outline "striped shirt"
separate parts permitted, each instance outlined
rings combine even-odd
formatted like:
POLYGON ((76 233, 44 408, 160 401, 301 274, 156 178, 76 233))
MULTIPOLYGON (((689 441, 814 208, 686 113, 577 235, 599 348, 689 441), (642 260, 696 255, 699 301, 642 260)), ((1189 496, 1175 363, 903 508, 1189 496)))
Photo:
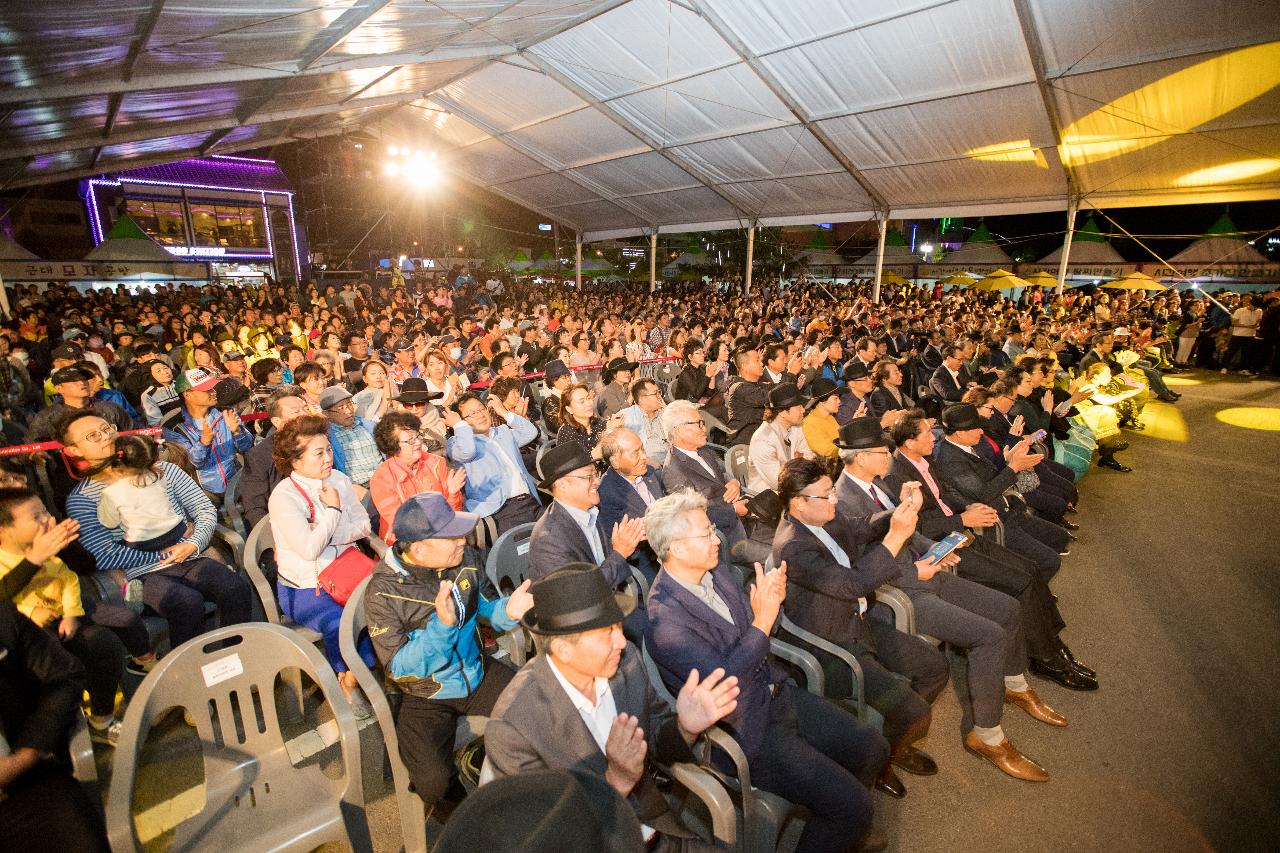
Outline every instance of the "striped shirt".
MULTIPOLYGON (((123 569, 128 580, 136 579, 158 568, 158 553, 136 549, 123 543, 123 531, 119 528, 105 528, 99 520, 98 505, 106 484, 92 480, 83 480, 68 495, 66 506, 68 516, 80 523, 79 540, 94 557, 98 571, 123 569)), ((217 524, 217 513, 208 497, 196 482, 176 465, 162 461, 161 466, 166 493, 174 509, 193 525, 193 535, 180 541, 195 543, 198 549, 193 558, 208 547, 217 524)))

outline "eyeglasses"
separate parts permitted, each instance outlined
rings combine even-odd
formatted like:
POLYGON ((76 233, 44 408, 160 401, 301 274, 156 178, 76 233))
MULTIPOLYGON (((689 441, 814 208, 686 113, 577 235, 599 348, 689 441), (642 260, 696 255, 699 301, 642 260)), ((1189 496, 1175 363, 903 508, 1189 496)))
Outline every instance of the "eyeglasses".
POLYGON ((471 413, 462 416, 464 420, 475 420, 488 417, 487 409, 483 408, 476 408, 471 413))
POLYGON ((408 437, 400 438, 399 443, 400 445, 415 446, 419 446, 423 443, 420 435, 416 433, 408 437))
POLYGON ((103 427, 86 434, 82 440, 91 443, 99 443, 109 439, 117 433, 119 429, 114 425, 108 424, 103 427))
POLYGON ((603 474, 594 471, 591 475, 571 474, 564 475, 565 478, 581 479, 593 482, 598 482, 602 480, 603 474))
POLYGON ((682 422, 676 426, 694 426, 700 429, 705 430, 706 426, 705 422, 701 420, 696 420, 698 421, 682 422))
POLYGON ((687 540, 704 539, 710 541, 717 539, 717 533, 716 528, 713 526, 701 533, 693 534, 683 537, 679 537, 673 541, 687 540))
POLYGON ((836 503, 838 500, 838 496, 836 492, 833 491, 825 495, 815 495, 801 494, 797 496, 809 500, 817 500, 826 501, 830 503, 836 503))

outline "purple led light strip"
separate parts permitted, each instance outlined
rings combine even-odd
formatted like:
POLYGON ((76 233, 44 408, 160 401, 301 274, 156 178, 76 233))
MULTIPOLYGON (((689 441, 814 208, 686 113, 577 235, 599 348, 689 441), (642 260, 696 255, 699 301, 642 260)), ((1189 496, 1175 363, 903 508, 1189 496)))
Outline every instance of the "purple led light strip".
MULTIPOLYGON (((96 187, 100 185, 118 187, 124 182, 152 185, 204 189, 233 192, 253 192, 242 188, 172 181, 163 181, 128 177, 121 179, 102 179, 96 178, 88 180, 91 221, 94 232, 95 245, 102 243, 104 238, 101 222, 97 215, 96 187)), ((300 278, 301 272, 297 230, 293 207, 293 193, 289 191, 273 190, 259 190, 265 209, 266 195, 273 194, 286 196, 288 200, 288 209, 291 232, 293 239, 293 251, 295 262, 295 275, 300 278)), ((268 215, 266 222, 268 233, 269 246, 271 245, 270 228, 270 219, 268 215)), ((240 255, 240 257, 263 257, 250 255, 240 255)), ((274 256, 274 248, 270 253, 274 256)))

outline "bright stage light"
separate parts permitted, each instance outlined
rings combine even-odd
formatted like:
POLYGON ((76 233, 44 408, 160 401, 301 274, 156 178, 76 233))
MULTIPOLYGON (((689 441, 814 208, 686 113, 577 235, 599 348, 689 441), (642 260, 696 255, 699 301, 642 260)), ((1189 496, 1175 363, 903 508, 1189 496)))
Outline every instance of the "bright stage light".
POLYGON ((415 158, 418 159, 422 159, 424 155, 422 151, 417 149, 414 153, 415 158))
POLYGON ((397 177, 400 173, 400 168, 398 164, 394 162, 388 162, 385 167, 386 174, 391 177, 397 177))
POLYGON ((403 171, 405 177, 422 187, 429 187, 434 185, 438 182, 440 174, 438 168, 432 162, 416 159, 405 164, 403 171))
POLYGON ((393 157, 398 155, 399 151, 398 146, 390 146, 388 149, 388 154, 393 157))

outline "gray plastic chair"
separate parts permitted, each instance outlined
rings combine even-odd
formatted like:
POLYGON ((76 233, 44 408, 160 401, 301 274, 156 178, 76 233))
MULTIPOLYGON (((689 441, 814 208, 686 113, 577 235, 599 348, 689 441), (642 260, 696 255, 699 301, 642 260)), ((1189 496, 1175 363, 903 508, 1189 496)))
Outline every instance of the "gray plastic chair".
POLYGON ((76 713, 74 717, 69 738, 69 755, 74 778, 79 782, 83 791, 91 804, 100 811, 102 807, 101 787, 92 743, 84 713, 76 713))
POLYGON ((194 718, 203 756, 205 804, 201 814, 175 827, 171 851, 227 851, 232 850, 309 851, 331 842, 359 851, 373 851, 364 805, 359 736, 354 715, 327 660, 295 633, 278 625, 251 623, 222 628, 193 639, 167 655, 144 680, 125 714, 120 741, 116 749, 106 817, 112 851, 142 851, 134 820, 133 807, 139 755, 149 731, 174 708, 183 708, 194 718), (285 668, 297 668, 314 680, 333 713, 343 765, 341 775, 332 780, 317 762, 299 768, 291 762, 273 701, 275 680, 285 668))
POLYGON ((492 516, 483 516, 478 521, 474 532, 475 546, 483 552, 487 552, 498 538, 497 525, 492 516))
POLYGON ((499 593, 505 595, 524 581, 528 571, 530 540, 535 524, 525 523, 509 529, 494 542, 487 556, 485 570, 489 581, 499 593))
MULTIPOLYGON (((423 800, 411 790, 409 773, 400 756, 395 719, 381 682, 359 656, 357 646, 359 634, 368 627, 363 606, 369 583, 367 578, 355 590, 343 610, 339 638, 341 654, 373 709, 386 750, 386 759, 390 766, 401 823, 405 853, 427 853, 426 826, 427 817, 423 800)), ((460 747, 483 735, 487 717, 469 716, 460 718, 454 747, 460 747)))
POLYGON ((713 415, 708 412, 705 408, 700 408, 699 413, 707 429, 708 436, 710 436, 712 430, 718 430, 727 437, 731 432, 725 424, 713 415))
POLYGON ((749 446, 745 444, 738 444, 729 448, 725 455, 725 464, 727 472, 731 478, 735 479, 743 486, 744 494, 749 472, 749 446))
MULTIPOLYGON (((714 726, 704 732, 695 749, 700 768, 720 781, 739 804, 740 812, 737 822, 738 849, 748 853, 773 853, 789 819, 807 815, 807 810, 790 802, 779 796, 753 787, 750 780, 749 764, 744 753, 733 737, 720 727, 714 726), (735 773, 731 776, 722 772, 711 763, 710 746, 725 753, 734 765, 735 773)), ((810 663, 805 669, 807 674, 815 674, 818 690, 814 691, 814 683, 806 684, 810 691, 821 695, 822 677, 816 657, 771 639, 771 652, 785 659, 794 659, 793 651, 809 658, 810 663)), ((641 652, 646 671, 655 690, 670 706, 675 707, 675 698, 662 680, 659 670, 645 646, 641 652)))
POLYGON ((247 528, 238 501, 238 492, 243 473, 242 465, 226 484, 221 512, 228 527, 241 536, 247 535, 247 528))

